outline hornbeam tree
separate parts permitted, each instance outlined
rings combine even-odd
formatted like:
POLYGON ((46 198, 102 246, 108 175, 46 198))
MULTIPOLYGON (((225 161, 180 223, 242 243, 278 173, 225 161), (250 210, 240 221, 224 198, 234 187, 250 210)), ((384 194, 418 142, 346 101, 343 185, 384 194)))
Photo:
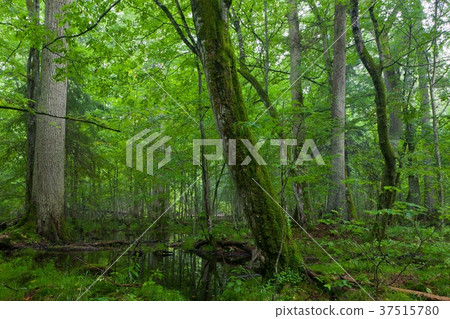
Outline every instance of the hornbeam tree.
MULTIPOLYGON (((381 187, 378 202, 378 210, 391 208, 394 203, 396 195, 395 186, 397 185, 396 162, 396 158, 389 139, 387 111, 386 90, 382 72, 382 65, 377 64, 365 46, 362 36, 361 28, 359 18, 359 0, 351 0, 351 13, 352 29, 354 37, 356 50, 364 66, 371 77, 375 90, 375 100, 377 120, 377 130, 379 147, 384 159, 384 165, 381 182, 381 187)), ((387 221, 386 215, 383 215, 374 227, 376 237, 379 239, 383 238, 385 234, 385 228, 387 221)), ((379 31, 375 22, 374 24, 376 37, 379 43, 379 31)))
MULTIPOLYGON (((203 67, 216 124, 220 137, 224 142, 224 151, 227 161, 231 157, 229 141, 233 139, 239 140, 246 139, 255 144, 255 139, 246 123, 249 121, 244 103, 238 76, 235 56, 229 32, 228 11, 232 1, 216 0, 191 0, 192 12, 198 39, 197 48, 203 67)), ((260 249, 263 275, 269 277, 278 271, 289 269, 300 270, 302 266, 302 259, 296 243, 292 240, 291 233, 286 218, 276 200, 276 196, 266 167, 258 165, 255 161, 251 161, 249 165, 229 165, 232 180, 235 184, 256 245, 260 249)), ((242 163, 249 154, 244 145, 236 144, 236 163, 242 163)))

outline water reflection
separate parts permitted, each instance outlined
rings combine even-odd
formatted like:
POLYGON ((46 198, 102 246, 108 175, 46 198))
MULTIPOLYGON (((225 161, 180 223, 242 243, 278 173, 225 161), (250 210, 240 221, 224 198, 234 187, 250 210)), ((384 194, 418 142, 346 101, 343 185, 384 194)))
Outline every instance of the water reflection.
MULTIPOLYGON (((183 235, 172 235, 156 232, 151 234, 144 240, 145 244, 139 244, 132 248, 111 267, 109 273, 126 275, 131 265, 139 271, 137 281, 143 283, 151 279, 166 288, 178 290, 189 300, 215 300, 220 297, 232 269, 236 269, 237 265, 230 265, 219 263, 213 258, 205 259, 183 249, 170 247, 169 243, 181 241, 183 235), (155 276, 155 272, 161 274, 161 276, 155 276), (161 251, 165 253, 161 255, 161 251)), ((82 268, 95 273, 94 267, 103 269, 119 257, 125 248, 123 248, 112 250, 84 251, 70 251, 66 252, 56 251, 39 251, 28 249, 16 250, 10 257, 29 255, 33 257, 38 265, 44 267, 51 259, 57 268, 63 271, 78 268, 82 268)))

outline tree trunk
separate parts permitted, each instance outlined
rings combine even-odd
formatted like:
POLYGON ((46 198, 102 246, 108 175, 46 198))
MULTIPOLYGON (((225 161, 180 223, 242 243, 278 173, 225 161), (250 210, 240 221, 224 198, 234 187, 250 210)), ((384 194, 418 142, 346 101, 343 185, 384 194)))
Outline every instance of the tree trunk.
MULTIPOLYGON (((228 12, 231 1, 215 0, 191 0, 191 6, 198 39, 198 48, 203 66, 210 98, 220 138, 223 140, 225 157, 228 161, 230 157, 229 139, 235 139, 239 141, 247 138, 254 146, 255 140, 248 126, 241 123, 248 123, 248 118, 237 73, 235 57, 229 32, 228 12)), ((250 154, 242 143, 236 143, 236 165, 229 165, 231 176, 243 205, 243 209, 250 227, 256 245, 261 250, 262 258, 262 273, 266 278, 271 276, 279 270, 290 268, 299 271, 302 264, 302 260, 296 244, 292 241, 290 231, 285 217, 277 203, 272 199, 276 196, 266 167, 258 165, 254 160, 245 166, 239 165, 250 154)))
MULTIPOLYGON (((211 190, 209 174, 208 169, 208 165, 207 161, 205 157, 205 145, 201 145, 201 161, 202 183, 202 196, 203 208, 205 211, 205 217, 209 240, 213 242, 212 233, 212 207, 210 191, 211 190)), ((202 91, 202 76, 200 66, 197 58, 198 85, 199 102, 199 109, 200 119, 199 123, 201 135, 201 137, 204 141, 206 138, 204 123, 204 118, 203 109, 201 101, 202 91)))
POLYGON ((328 211, 337 211, 346 214, 346 185, 342 182, 346 179, 345 168, 345 108, 346 86, 346 37, 345 33, 346 29, 346 6, 336 0, 335 7, 334 38, 335 43, 334 48, 333 72, 332 89, 332 117, 334 124, 332 131, 331 149, 332 161, 332 174, 331 179, 332 187, 328 199, 328 211))
MULTIPOLYGON (((290 65, 291 100, 294 111, 293 138, 297 140, 297 145, 294 149, 294 155, 296 159, 298 157, 300 150, 305 140, 305 128, 304 103, 301 76, 301 38, 299 28, 299 22, 297 4, 297 0, 287 0, 288 8, 287 16, 289 28, 290 65)), ((306 214, 306 200, 305 187, 304 183, 293 182, 293 190, 296 202, 295 218, 300 225, 305 226, 307 221, 306 214)), ((304 174, 304 167, 294 172, 297 174, 304 174)))
POLYGON ((428 72, 429 78, 429 90, 432 114, 433 137, 434 145, 434 151, 435 155, 436 165, 438 169, 438 198, 440 207, 444 207, 444 196, 443 185, 442 168, 441 157, 440 153, 437 117, 436 104, 434 93, 434 87, 436 83, 437 59, 438 51, 437 43, 439 35, 437 31, 438 7, 439 1, 435 0, 434 13, 434 28, 433 51, 433 58, 432 62, 431 67, 428 72))
POLYGON ((389 110, 389 137, 394 153, 397 153, 402 131, 403 121, 402 123, 401 113, 402 97, 399 91, 400 81, 400 77, 399 70, 394 66, 392 66, 384 71, 384 79, 386 84, 386 88, 388 100, 390 105, 389 110))
MULTIPOLYGON (((363 40, 359 20, 359 4, 358 0, 351 0, 351 9, 352 29, 355 41, 356 50, 361 60, 371 77, 375 90, 375 99, 377 119, 377 128, 379 147, 384 159, 384 165, 381 182, 381 187, 378 202, 378 209, 388 209, 392 207, 394 203, 396 195, 395 189, 397 176, 396 175, 396 158, 389 140, 386 97, 386 91, 382 76, 382 71, 380 66, 376 64, 374 60, 366 48, 363 40)), ((385 228, 387 221, 385 214, 375 225, 375 234, 378 239, 382 239, 385 235, 385 228)), ((377 42, 380 42, 378 37, 377 42)))
POLYGON ((436 56, 434 56, 433 61, 433 69, 431 73, 429 89, 432 114, 433 135, 434 149, 436 164, 438 171, 438 197, 440 207, 444 207, 443 183, 442 172, 441 155, 440 157, 439 139, 438 130, 436 106, 434 94, 434 87, 436 79, 436 56))
MULTIPOLYGON (((36 129, 36 144, 33 180, 32 199, 35 211, 37 233, 49 240, 58 241, 62 235, 64 206, 64 186, 65 120, 37 114, 36 129)), ((67 85, 67 78, 60 80, 54 80, 58 68, 65 68, 67 64, 57 64, 54 60, 60 57, 64 53, 52 53, 59 48, 54 44, 51 51, 46 47, 42 53, 42 66, 41 89, 38 106, 39 111, 45 112, 55 116, 64 117, 66 113, 67 85)), ((54 36, 62 36, 66 27, 59 25, 62 13, 62 7, 69 4, 72 0, 55 0, 46 2, 45 23, 46 28, 52 32, 54 36)), ((65 42, 62 38, 57 44, 67 47, 65 42)))
MULTIPOLYGON (((26 223, 30 216, 30 212, 32 209, 32 192, 33 176, 34 160, 36 131, 36 116, 31 113, 27 113, 27 156, 26 171, 25 194, 25 213, 17 226, 20 226, 26 223)), ((26 97, 29 101, 27 106, 31 109, 35 109, 36 107, 39 91, 39 79, 40 65, 39 60, 40 54, 38 48, 32 46, 29 51, 27 66, 27 90, 26 97)), ((38 0, 31 1, 27 0, 27 7, 30 20, 38 26, 40 24, 39 19, 40 4, 38 0)))
MULTIPOLYGON (((419 84, 420 90, 422 97, 421 107, 422 121, 422 138, 426 141, 431 139, 432 134, 432 130, 430 124, 430 107, 428 83, 426 81, 426 70, 422 70, 422 67, 419 71, 419 84)), ((424 206, 427 210, 428 216, 431 217, 434 212, 435 200, 435 196, 433 186, 433 176, 428 173, 425 173, 423 179, 424 206)), ((432 166, 432 156, 428 156, 425 160, 424 164, 427 170, 432 166)), ((425 57, 421 59, 419 57, 419 61, 426 63, 425 57)), ((425 56, 426 51, 421 54, 425 56)))

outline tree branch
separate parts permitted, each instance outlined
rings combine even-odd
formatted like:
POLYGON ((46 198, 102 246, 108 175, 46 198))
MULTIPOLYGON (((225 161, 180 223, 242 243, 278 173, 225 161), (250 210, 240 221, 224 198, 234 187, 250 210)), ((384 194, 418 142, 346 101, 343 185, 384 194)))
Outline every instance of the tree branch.
POLYGON ((188 25, 181 7, 178 0, 175 0, 175 3, 177 7, 178 12, 180 15, 183 25, 188 36, 192 44, 195 46, 195 40, 193 37, 188 25))
POLYGON ((11 57, 15 54, 20 47, 22 43, 22 41, 20 41, 18 45, 11 53, 7 58, 5 62, 4 63, 5 66, 9 61, 11 57))
POLYGON ((57 37, 49 43, 43 46, 43 48, 47 48, 51 45, 57 41, 61 39, 66 39, 75 38, 81 36, 95 28, 106 15, 109 11, 110 11, 117 5, 121 2, 121 0, 117 0, 109 7, 108 7, 106 11, 102 13, 95 23, 89 27, 85 30, 77 34, 71 35, 64 35, 57 37))
MULTIPOLYGON (((160 1, 156 0, 154 0, 155 4, 157 4, 166 15, 175 29, 178 34, 181 38, 182 40, 194 54, 199 55, 195 43, 192 43, 188 40, 173 16, 166 6, 161 3, 160 1)), ((189 32, 188 35, 189 37, 189 32)))
POLYGON ((76 122, 80 122, 94 125, 101 128, 112 131, 117 132, 121 132, 120 130, 108 127, 104 125, 90 120, 79 118, 75 118, 67 116, 62 117, 62 116, 51 115, 51 114, 39 111, 37 111, 33 109, 21 108, 0 105, 0 109, 14 110, 16 111, 33 114, 37 114, 51 117, 55 118, 68 120, 76 122))

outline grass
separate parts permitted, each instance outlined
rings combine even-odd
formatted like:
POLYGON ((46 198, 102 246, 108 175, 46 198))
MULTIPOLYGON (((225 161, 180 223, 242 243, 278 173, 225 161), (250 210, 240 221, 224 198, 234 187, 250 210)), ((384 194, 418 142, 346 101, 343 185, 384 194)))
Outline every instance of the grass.
MULTIPOLYGON (((6 260, 0 256, 0 300, 75 300, 94 282, 97 277, 88 271, 82 268, 75 269, 70 271, 62 271, 57 268, 52 260, 46 260, 45 263, 39 263, 31 256, 23 256, 6 260)), ((88 293, 83 296, 82 300, 184 300, 183 296, 176 291, 166 289, 159 285, 150 279, 139 287, 119 287, 106 280, 99 280, 88 293)))

